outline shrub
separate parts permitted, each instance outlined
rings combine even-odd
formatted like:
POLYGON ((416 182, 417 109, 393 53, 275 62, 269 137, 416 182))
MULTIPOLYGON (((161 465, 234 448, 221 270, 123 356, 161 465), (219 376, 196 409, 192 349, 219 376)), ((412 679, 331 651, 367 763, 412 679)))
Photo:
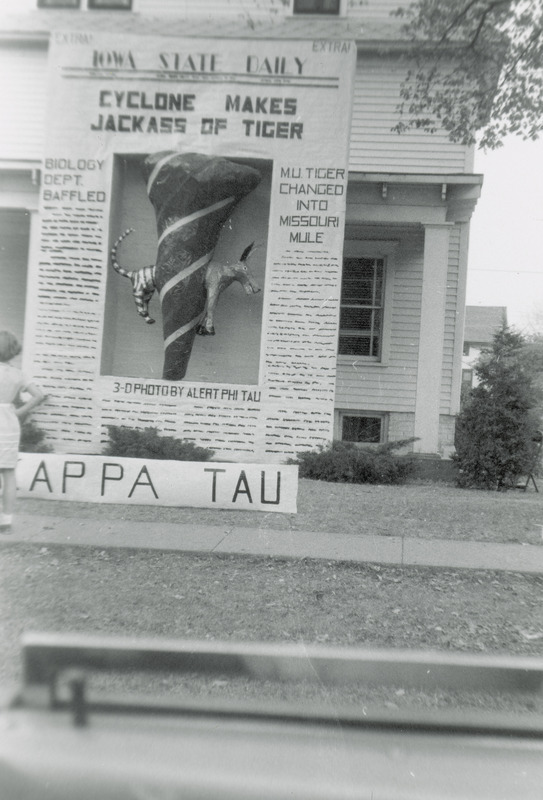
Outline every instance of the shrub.
POLYGON ((177 439, 171 436, 161 436, 156 428, 135 429, 125 426, 118 426, 108 425, 109 442, 103 451, 104 455, 119 457, 185 461, 209 461, 214 454, 213 450, 197 446, 191 441, 177 439))
POLYGON ((52 448, 43 442, 46 434, 32 420, 28 419, 21 423, 21 433, 19 451, 27 453, 45 453, 52 452, 52 448))
POLYGON ((289 462, 299 464, 299 473, 301 477, 332 482, 393 484, 404 482, 413 471, 415 463, 412 457, 394 455, 393 450, 404 446, 414 440, 406 440, 384 444, 374 449, 362 448, 352 443, 336 441, 326 446, 321 446, 315 451, 307 451, 299 453, 297 458, 289 462))
POLYGON ((532 373, 523 354, 524 338, 504 325, 495 335, 491 348, 483 353, 475 369, 479 381, 457 419, 455 438, 456 453, 454 457, 460 469, 458 482, 460 486, 487 489, 505 489, 515 485, 519 477, 533 470, 536 447, 534 440, 539 421, 534 412, 538 397, 532 373))

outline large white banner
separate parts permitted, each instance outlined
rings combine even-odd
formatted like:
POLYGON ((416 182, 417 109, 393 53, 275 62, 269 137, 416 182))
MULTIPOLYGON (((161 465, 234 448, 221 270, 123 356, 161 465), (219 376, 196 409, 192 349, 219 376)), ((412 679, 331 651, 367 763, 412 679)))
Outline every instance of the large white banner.
POLYGON ((26 345, 31 357, 31 372, 49 395, 36 417, 62 452, 100 453, 108 425, 159 428, 161 432, 212 448, 224 460, 267 463, 279 461, 332 439, 332 429, 352 86, 356 55, 355 42, 178 39, 67 32, 53 35, 46 146, 41 198, 41 232, 39 261, 32 270, 26 345))
POLYGON ((210 462, 190 462, 119 458, 108 456, 87 456, 25 453, 20 455, 17 468, 18 494, 22 497, 55 500, 142 505, 198 507, 295 513, 298 483, 298 468, 292 465, 280 466, 210 462))

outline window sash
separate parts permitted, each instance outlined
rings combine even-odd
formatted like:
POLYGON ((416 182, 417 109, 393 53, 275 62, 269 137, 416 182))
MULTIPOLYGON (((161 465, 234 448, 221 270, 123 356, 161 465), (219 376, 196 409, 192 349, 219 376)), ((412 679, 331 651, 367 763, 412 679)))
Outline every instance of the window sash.
POLYGON ((37 7, 47 9, 47 8, 56 9, 80 9, 81 5, 81 0, 37 0, 37 7))
POLYGON ((87 6, 88 10, 119 10, 128 11, 132 10, 132 0, 87 0, 87 6))
POLYGON ((340 11, 340 0, 294 0, 293 7, 293 14, 310 14, 333 15, 339 15, 340 11))
POLYGON ((340 355, 352 355, 365 357, 377 360, 381 359, 382 346, 384 291, 384 258, 349 257, 344 259, 341 300, 339 342, 338 351, 340 355))
POLYGON ((342 414, 341 419, 341 435, 342 441, 358 443, 377 444, 382 441, 382 437, 383 421, 382 417, 350 414, 342 414))
POLYGON ((111 10, 132 11, 133 0, 37 0, 37 8, 88 10, 111 10))

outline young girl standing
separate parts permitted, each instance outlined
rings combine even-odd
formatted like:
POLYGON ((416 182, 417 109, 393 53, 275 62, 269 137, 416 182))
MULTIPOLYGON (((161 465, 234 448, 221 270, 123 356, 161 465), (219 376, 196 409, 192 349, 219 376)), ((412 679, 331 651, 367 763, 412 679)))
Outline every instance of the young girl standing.
POLYGON ((44 400, 44 395, 38 387, 26 380, 22 372, 8 363, 12 359, 21 352, 21 345, 14 335, 7 331, 0 331, 0 474, 2 485, 3 512, 0 516, 0 531, 7 532, 11 528, 16 495, 15 469, 17 461, 20 435, 20 426, 19 419, 23 418, 27 413, 44 400), (30 394, 30 398, 17 408, 13 404, 21 391, 30 394))

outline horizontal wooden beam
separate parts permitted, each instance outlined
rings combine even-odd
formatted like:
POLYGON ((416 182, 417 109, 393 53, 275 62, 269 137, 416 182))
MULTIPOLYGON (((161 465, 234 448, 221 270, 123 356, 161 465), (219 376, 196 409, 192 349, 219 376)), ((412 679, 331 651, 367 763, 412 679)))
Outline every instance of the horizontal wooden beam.
POLYGON ((49 686, 63 671, 77 669, 105 671, 154 671, 165 670, 183 673, 218 674, 270 681, 291 682, 305 681, 332 686, 353 684, 366 685, 396 686, 432 691, 438 689, 475 690, 538 693, 543 689, 543 658, 536 658, 397 650, 381 650, 259 643, 229 643, 221 642, 142 640, 85 635, 36 633, 24 635, 23 644, 24 686, 49 686))

